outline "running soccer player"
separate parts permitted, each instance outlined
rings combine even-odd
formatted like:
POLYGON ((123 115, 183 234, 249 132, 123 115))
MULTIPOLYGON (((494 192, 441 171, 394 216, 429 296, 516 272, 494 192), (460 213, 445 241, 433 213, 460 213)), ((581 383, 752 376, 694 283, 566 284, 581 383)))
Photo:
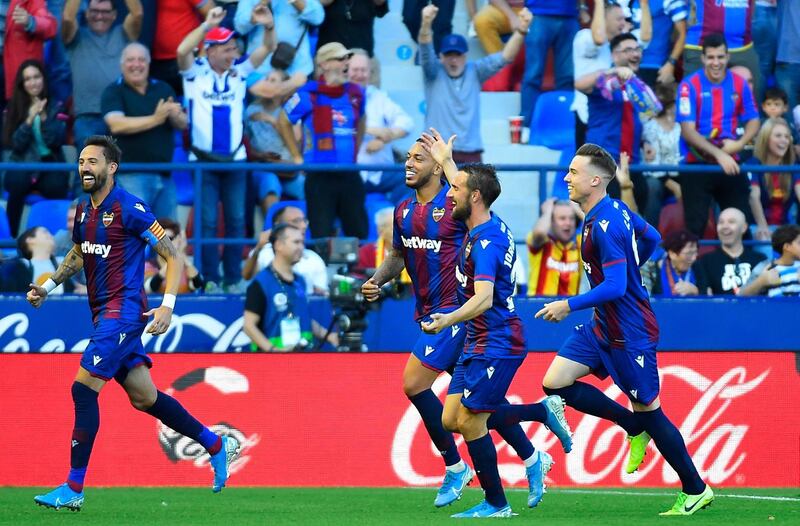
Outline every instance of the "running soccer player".
MULTIPOLYGON (((446 198, 449 186, 442 181, 443 169, 432 158, 427 143, 420 139, 408 151, 406 163, 406 185, 415 190, 415 196, 402 202, 395 208, 393 249, 375 273, 361 288, 367 301, 376 301, 380 296, 380 287, 396 277, 406 268, 412 280, 416 299, 415 319, 418 323, 430 321, 431 312, 450 312, 458 307, 454 269, 458 250, 467 232, 466 226, 452 217, 453 205, 451 200, 446 198)), ((433 503, 438 507, 444 507, 459 499, 475 472, 461 460, 452 434, 442 424, 443 405, 430 388, 442 371, 452 371, 464 346, 465 331, 462 322, 437 335, 421 334, 410 355, 403 373, 403 390, 418 411, 432 441, 442 455, 446 468, 445 477, 433 503)), ((501 421, 496 430, 524 461, 529 487, 528 506, 535 507, 545 491, 544 478, 553 463, 548 453, 536 451, 518 421, 505 425, 501 421)))
POLYGON ((83 355, 71 390, 75 411, 75 421, 71 442, 71 467, 66 482, 52 491, 34 498, 36 503, 49 508, 79 510, 84 502, 84 481, 94 441, 99 428, 99 392, 113 377, 128 394, 132 406, 157 418, 167 426, 199 443, 207 450, 214 471, 213 492, 219 492, 226 485, 231 462, 237 457, 241 446, 234 437, 216 435, 187 412, 174 398, 156 389, 149 372, 152 362, 143 349, 141 339, 148 317, 154 316, 147 332, 156 336, 169 329, 182 269, 174 246, 152 214, 148 205, 115 184, 115 175, 119 167, 121 152, 113 138, 106 136, 92 136, 87 140, 78 160, 83 189, 89 196, 80 200, 76 210, 73 237, 74 245, 52 277, 41 286, 31 284, 26 298, 35 307, 40 307, 54 288, 81 270, 85 269, 89 302, 93 317, 94 333, 83 355), (146 297, 143 289, 145 249, 148 244, 167 261, 166 293, 160 306, 146 311, 146 297))
MULTIPOLYGON (((434 129, 431 134, 423 136, 435 160, 444 170, 451 184, 447 196, 454 220, 463 221, 469 230, 459 249, 453 272, 457 283, 458 309, 435 312, 420 324, 424 332, 431 335, 444 334, 466 322, 466 337, 463 350, 453 373, 443 413, 444 427, 461 433, 466 442, 486 499, 464 512, 451 515, 456 518, 489 517, 511 517, 512 511, 505 497, 498 470, 496 449, 489 433, 489 428, 519 424, 520 420, 544 422, 558 437, 567 453, 571 448, 570 432, 563 414, 563 401, 557 396, 549 396, 541 403, 511 406, 504 398, 516 371, 528 353, 521 321, 516 313, 513 300, 514 288, 512 270, 516 256, 513 235, 506 225, 489 209, 500 193, 500 184, 493 166, 482 164, 468 164, 458 171, 452 158, 452 146, 455 136, 445 143, 434 129)), ((546 469, 553 463, 548 459, 546 469)))
POLYGON ((615 422, 626 430, 630 444, 630 455, 626 470, 629 474, 639 468, 651 436, 664 458, 680 477, 682 489, 673 507, 660 515, 690 515, 714 501, 713 491, 699 476, 679 431, 663 412, 660 406, 656 350, 659 328, 638 268, 651 256, 661 238, 658 232, 620 201, 608 197, 606 187, 616 174, 616 164, 608 152, 595 144, 586 144, 577 150, 565 179, 571 200, 579 204, 586 215, 584 225, 581 253, 585 271, 592 289, 588 292, 568 299, 547 303, 535 316, 557 323, 573 311, 594 308, 594 315, 590 323, 577 326, 549 367, 543 382, 545 392, 561 396, 567 404, 582 412, 615 422), (577 380, 591 373, 600 378, 610 376, 631 401, 633 413, 606 396, 598 389, 577 380))

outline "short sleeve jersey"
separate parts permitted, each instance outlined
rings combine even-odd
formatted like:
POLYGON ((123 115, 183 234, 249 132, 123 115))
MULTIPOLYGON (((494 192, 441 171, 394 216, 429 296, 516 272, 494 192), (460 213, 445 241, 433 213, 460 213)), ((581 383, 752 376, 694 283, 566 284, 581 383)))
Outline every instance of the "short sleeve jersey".
POLYGON ((89 302, 95 324, 102 318, 136 322, 145 322, 146 297, 143 285, 144 279, 145 247, 149 244, 154 246, 165 234, 146 203, 116 185, 99 206, 94 207, 89 196, 82 197, 77 205, 72 238, 82 254, 89 302))
POLYGON ((626 265, 626 290, 623 296, 595 308, 592 321, 593 329, 598 338, 613 348, 632 347, 657 344, 659 336, 658 325, 640 274, 640 265, 636 241, 651 226, 620 201, 605 197, 586 215, 582 239, 581 252, 585 272, 592 289, 603 282, 605 269, 615 265, 626 265))
POLYGON ((432 201, 423 204, 417 201, 415 197, 409 197, 396 206, 394 213, 393 236, 393 249, 400 251, 403 255, 405 265, 412 282, 416 299, 415 320, 420 321, 433 312, 449 312, 459 307, 456 295, 456 281, 452 270, 455 265, 458 250, 467 232, 465 224, 452 218, 453 202, 445 197, 450 187, 446 183, 432 201))
POLYGON ((493 301, 492 306, 483 313, 467 322, 467 332, 463 356, 483 355, 494 358, 516 358, 524 355, 526 347, 522 323, 516 312, 513 297, 515 284, 512 278, 512 271, 516 258, 515 244, 512 232, 498 216, 492 214, 490 220, 470 230, 459 252, 455 273, 459 301, 462 305, 475 295, 475 282, 480 281, 487 281, 494 284, 493 301))

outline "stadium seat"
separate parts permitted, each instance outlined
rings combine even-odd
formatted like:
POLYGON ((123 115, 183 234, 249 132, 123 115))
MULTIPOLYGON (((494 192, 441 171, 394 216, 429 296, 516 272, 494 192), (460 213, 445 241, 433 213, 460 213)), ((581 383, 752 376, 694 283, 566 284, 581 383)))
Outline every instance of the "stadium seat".
POLYGON ((530 126, 531 131, 530 144, 545 146, 552 149, 574 149, 574 118, 569 108, 572 103, 574 95, 573 91, 552 91, 542 93, 537 100, 530 126))
POLYGON ((6 211, 4 206, 0 205, 0 239, 6 239, 11 238, 11 233, 6 211))
MULTIPOLYGON (((192 206, 194 202, 194 186, 192 172, 185 170, 173 170, 172 175, 176 188, 177 204, 185 206, 192 206)), ((173 162, 188 162, 188 152, 180 146, 176 146, 173 155, 173 162)))
POLYGON ((480 117, 482 121, 489 119, 503 119, 507 120, 509 116, 516 116, 520 114, 520 94, 517 92, 480 92, 480 117))
POLYGON ((54 234, 58 231, 65 228, 66 224, 68 210, 71 204, 71 200, 40 200, 31 206, 28 216, 25 229, 41 226, 46 227, 50 232, 54 234))

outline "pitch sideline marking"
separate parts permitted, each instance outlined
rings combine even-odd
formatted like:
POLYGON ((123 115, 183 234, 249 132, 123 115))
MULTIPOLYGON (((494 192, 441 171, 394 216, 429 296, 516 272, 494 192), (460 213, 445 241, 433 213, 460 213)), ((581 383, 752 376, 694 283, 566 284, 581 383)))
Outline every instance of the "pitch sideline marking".
MULTIPOLYGON (((673 496, 675 493, 659 492, 645 492, 629 491, 601 490, 557 489, 552 493, 581 494, 621 495, 630 496, 673 496)), ((791 502, 800 502, 800 498, 790 497, 770 496, 748 495, 726 494, 715 494, 715 497, 734 498, 750 500, 784 501, 791 502)))

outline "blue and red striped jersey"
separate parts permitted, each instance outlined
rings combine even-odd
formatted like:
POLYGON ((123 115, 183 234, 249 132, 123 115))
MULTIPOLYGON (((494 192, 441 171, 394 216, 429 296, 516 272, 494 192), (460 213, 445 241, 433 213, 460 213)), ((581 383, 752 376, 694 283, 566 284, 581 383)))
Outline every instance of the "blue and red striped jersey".
POLYGON ((458 297, 460 305, 465 303, 475 295, 475 281, 488 281, 494 284, 493 302, 491 307, 478 316, 466 322, 467 330, 464 352, 465 356, 480 354, 497 358, 518 357, 526 352, 526 344, 522 323, 516 311, 513 299, 515 284, 511 274, 516 258, 515 244, 512 232, 499 217, 492 213, 490 220, 470 230, 459 252, 455 273, 458 284, 458 297))
POLYGON ((687 35, 685 47, 691 49, 700 50, 704 39, 707 35, 717 33, 723 34, 730 51, 734 51, 752 44, 751 23, 755 8, 755 0, 690 0, 687 35))
POLYGON ((147 244, 155 245, 166 233, 156 220, 147 204, 116 185, 99 206, 94 207, 89 196, 82 197, 77 205, 72 239, 83 255, 83 266, 86 276, 89 303, 95 325, 101 317, 143 323, 147 302, 143 286, 144 278, 145 249, 147 244))
MULTIPOLYGON (((759 115, 750 87, 744 78, 728 71, 723 81, 718 84, 712 83, 707 77, 704 70, 699 70, 682 81, 678 90, 678 106, 676 114, 676 122, 694 122, 698 133, 720 147, 722 139, 738 139, 737 127, 749 120, 758 119, 759 115)), ((681 137, 681 154, 685 162, 706 162, 691 149, 681 137)))
POLYGON ((638 215, 630 211, 624 203, 607 196, 586 214, 581 249, 584 269, 591 287, 594 288, 604 281, 604 270, 614 265, 626 265, 626 293, 618 298, 595 307, 592 323, 594 332, 600 340, 615 348, 658 343, 659 328, 641 277, 637 238, 642 237, 647 229, 652 227, 638 215))
POLYGON ((607 94, 612 100, 606 98, 600 88, 596 87, 588 96, 589 119, 587 124, 586 141, 603 147, 619 162, 621 152, 626 152, 630 157, 630 163, 639 163, 641 136, 643 127, 636 108, 628 98, 624 90, 620 89, 609 90, 607 94))
POLYGON ((415 197, 408 198, 396 206, 394 213, 393 238, 393 248, 403 254, 406 269, 411 279, 416 299, 415 319, 419 322, 433 312, 449 312, 459 307, 456 295, 456 281, 453 272, 458 251, 467 232, 465 224, 452 218, 453 202, 445 197, 450 187, 446 183, 432 201, 423 204, 417 201, 415 197))

